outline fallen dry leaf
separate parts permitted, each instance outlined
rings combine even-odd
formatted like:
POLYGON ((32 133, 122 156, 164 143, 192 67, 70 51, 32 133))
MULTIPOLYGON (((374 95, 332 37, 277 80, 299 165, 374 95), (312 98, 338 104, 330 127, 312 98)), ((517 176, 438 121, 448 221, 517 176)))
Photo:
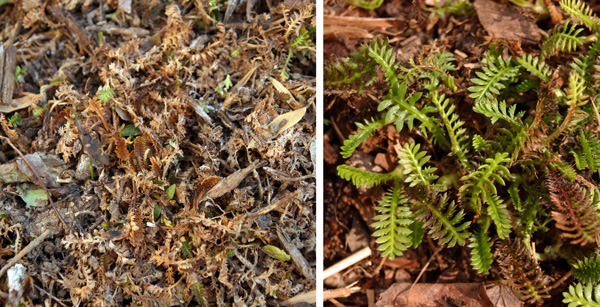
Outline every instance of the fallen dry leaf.
POLYGON ((435 284, 422 283, 416 284, 411 290, 412 283, 395 283, 380 296, 375 306, 379 307, 388 306, 415 306, 428 307, 447 306, 491 307, 495 306, 488 299, 483 286, 479 283, 471 283, 435 284))
POLYGON ((535 21, 520 14, 517 10, 512 7, 489 0, 476 0, 474 5, 481 23, 487 32, 493 37, 503 39, 521 41, 530 44, 535 44, 541 40, 540 30, 535 21))

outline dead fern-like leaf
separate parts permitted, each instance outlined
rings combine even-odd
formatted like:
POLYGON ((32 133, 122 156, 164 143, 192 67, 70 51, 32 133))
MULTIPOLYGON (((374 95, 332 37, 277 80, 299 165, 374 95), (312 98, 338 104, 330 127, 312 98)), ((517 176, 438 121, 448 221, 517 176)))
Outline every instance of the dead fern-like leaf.
POLYGON ((563 231, 562 235, 571 240, 571 244, 576 244, 585 245, 591 243, 595 243, 596 236, 600 234, 600 217, 583 190, 574 182, 570 182, 564 179, 562 175, 550 171, 548 174, 547 183, 551 196, 551 201, 555 204, 557 211, 553 211, 552 214, 558 228, 563 231))
POLYGON ((542 271, 535 257, 520 240, 506 240, 497 242, 494 257, 500 268, 499 273, 502 277, 502 282, 512 288, 517 296, 522 300, 526 300, 530 302, 539 302, 546 298, 550 297, 548 293, 549 289, 546 286, 550 280, 542 271))

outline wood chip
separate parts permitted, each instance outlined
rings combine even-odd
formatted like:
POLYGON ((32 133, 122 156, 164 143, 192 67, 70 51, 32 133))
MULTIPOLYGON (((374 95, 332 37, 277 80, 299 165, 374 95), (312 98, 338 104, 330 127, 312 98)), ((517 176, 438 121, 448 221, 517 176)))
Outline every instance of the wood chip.
POLYGON ((60 7, 56 6, 48 6, 46 9, 54 22, 60 24, 64 24, 66 29, 63 29, 72 39, 78 46, 80 50, 78 51, 81 53, 85 52, 92 55, 92 51, 91 47, 95 44, 94 43, 86 32, 71 18, 69 14, 64 12, 60 7))
POLYGON ((236 188, 241 182, 245 178, 253 171, 257 168, 265 165, 267 161, 263 161, 259 162, 254 162, 249 166, 230 175, 224 179, 220 181, 213 187, 202 197, 200 201, 205 200, 209 198, 216 198, 220 197, 236 188))
POLYGON ((537 44, 541 39, 541 31, 535 21, 520 14, 517 10, 512 7, 489 0, 475 0, 474 5, 481 23, 487 32, 492 36, 496 38, 518 41, 530 44, 537 44))
POLYGON ((315 277, 311 270, 308 262, 297 247, 291 242, 287 234, 281 230, 278 224, 277 229, 277 233, 278 237, 282 244, 288 252, 292 259, 292 260, 303 276, 310 280, 314 280, 315 277))
POLYGON ((16 64, 16 49, 11 43, 7 46, 0 44, 0 88, 0 105, 4 105, 13 106, 12 98, 14 89, 14 76, 16 64))

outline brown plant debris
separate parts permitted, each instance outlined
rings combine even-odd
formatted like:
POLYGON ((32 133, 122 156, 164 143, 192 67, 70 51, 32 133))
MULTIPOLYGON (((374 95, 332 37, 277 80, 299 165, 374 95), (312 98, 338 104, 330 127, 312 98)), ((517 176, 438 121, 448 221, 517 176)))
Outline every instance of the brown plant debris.
POLYGON ((26 0, 0 3, 0 59, 12 61, 11 67, 1 65, 0 143, 0 267, 10 272, 0 277, 0 301, 4 304, 79 306, 168 306, 179 305, 274 306, 306 292, 314 297, 315 279, 315 98, 315 3, 236 1, 48 1, 26 0), (262 247, 273 246, 292 255, 289 261, 273 258, 262 247), (43 187, 49 199, 35 199, 43 187), (56 213, 49 205, 32 207, 45 201, 56 206, 56 213))

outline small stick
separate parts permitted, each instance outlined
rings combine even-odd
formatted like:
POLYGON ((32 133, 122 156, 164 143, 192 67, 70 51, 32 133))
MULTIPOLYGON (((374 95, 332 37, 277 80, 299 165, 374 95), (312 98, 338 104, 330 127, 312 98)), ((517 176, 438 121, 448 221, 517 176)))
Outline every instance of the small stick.
POLYGON ((323 301, 330 301, 337 298, 341 298, 348 297, 353 294, 361 291, 361 287, 356 286, 358 287, 351 287, 341 288, 330 290, 324 290, 323 295, 323 301))
POLYGON ((18 148, 11 142, 9 138, 0 135, 0 139, 6 142, 16 151, 33 173, 38 181, 40 185, 44 190, 47 196, 48 200, 49 200, 54 211, 65 228, 66 230, 70 232, 70 229, 65 221, 58 211, 47 188, 39 175, 29 162, 18 148))
POLYGON ((42 288, 34 284, 33 284, 35 288, 39 290, 39 291, 44 293, 54 300, 59 304, 62 306, 66 307, 68 306, 63 303, 57 298, 51 294, 46 291, 42 288))
POLYGON ((11 259, 9 261, 0 271, 0 277, 4 275, 4 273, 20 260, 22 258, 32 250, 40 244, 51 234, 51 230, 50 229, 46 229, 41 235, 32 241, 20 252, 14 257, 11 259))
POLYGON ((371 249, 367 246, 357 252, 328 268, 323 272, 323 280, 331 276, 364 259, 371 255, 371 249))
POLYGON ((442 249, 442 247, 439 247, 429 259, 422 269, 421 270, 419 274, 409 289, 409 293, 411 291, 418 282, 428 267, 432 261, 439 253, 442 249))

